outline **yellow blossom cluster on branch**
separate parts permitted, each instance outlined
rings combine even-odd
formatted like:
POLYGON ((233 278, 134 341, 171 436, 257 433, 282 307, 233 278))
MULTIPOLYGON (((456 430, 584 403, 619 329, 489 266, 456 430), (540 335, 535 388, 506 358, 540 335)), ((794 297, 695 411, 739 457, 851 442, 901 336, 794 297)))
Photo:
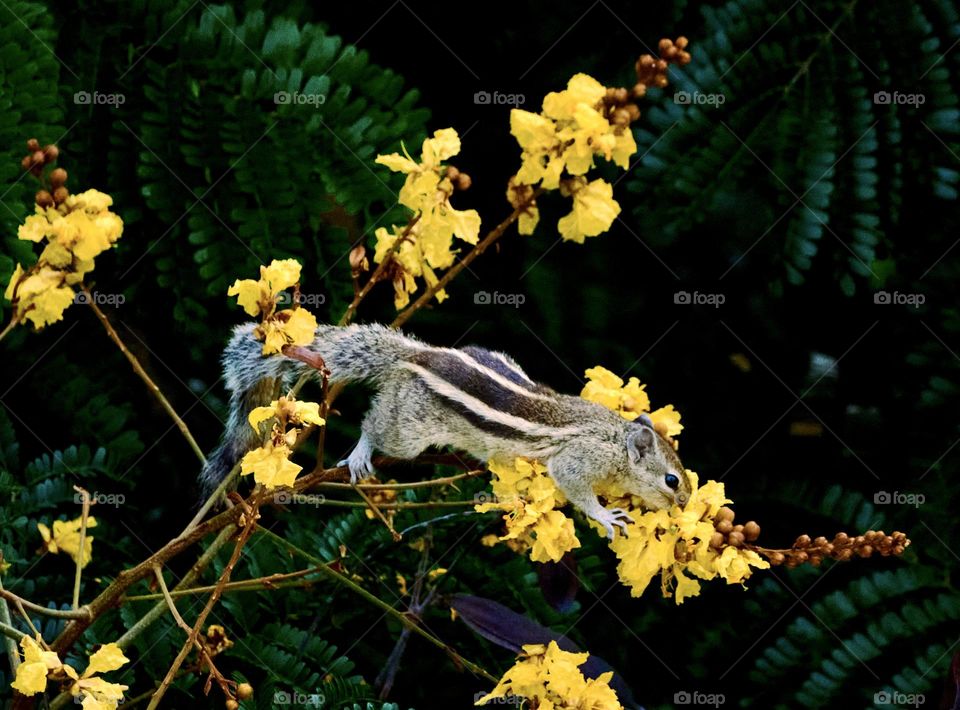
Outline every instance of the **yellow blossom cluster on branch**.
MULTIPOLYGON (((456 210, 449 201, 455 189, 466 189, 470 180, 457 170, 442 163, 460 152, 461 144, 457 132, 450 128, 435 131, 433 137, 423 140, 420 161, 412 159, 404 147, 404 154, 377 155, 376 162, 407 176, 399 195, 399 203, 413 211, 410 221, 406 226, 394 225, 389 229, 379 227, 375 233, 377 239, 374 260, 379 265, 391 255, 396 266, 392 276, 395 294, 395 305, 398 310, 408 305, 410 295, 418 289, 416 278, 423 278, 428 288, 439 282, 436 270, 449 268, 454 262, 456 252, 453 247, 454 237, 469 244, 477 244, 481 221, 476 210, 456 210)), ((446 293, 442 289, 435 294, 439 303, 446 299, 446 293)))
POLYGON ((671 404, 650 412, 650 403, 646 388, 636 377, 631 377, 626 383, 619 377, 605 368, 598 366, 584 371, 588 381, 581 392, 581 397, 599 404, 617 412, 631 422, 642 414, 647 414, 653 422, 655 428, 664 437, 671 438, 679 434, 684 429, 680 422, 680 415, 671 404))
POLYGON ((320 415, 318 403, 297 401, 292 398, 281 397, 269 405, 254 408, 248 416, 249 423, 258 434, 261 432, 261 425, 272 420, 268 439, 264 445, 248 452, 241 461, 241 475, 253 474, 255 482, 269 488, 280 486, 291 486, 302 468, 289 460, 294 445, 303 427, 309 424, 320 426, 326 422, 320 415))
MULTIPOLYGON (((71 521, 53 521, 52 530, 43 523, 37 523, 37 527, 43 541, 43 551, 55 554, 63 551, 77 563, 80 550, 80 535, 82 524, 82 517, 71 521)), ((83 554, 81 567, 85 567, 91 561, 93 539, 88 530, 97 526, 96 518, 89 516, 86 522, 87 531, 84 537, 83 554)))
POLYGON ((627 526, 627 534, 617 536, 609 545, 620 560, 617 570, 621 581, 631 588, 631 596, 639 597, 654 577, 660 574, 662 594, 668 597, 673 594, 678 605, 687 597, 699 595, 700 580, 709 580, 719 577, 725 579, 728 584, 742 583, 752 575, 753 568, 766 569, 770 566, 757 552, 730 545, 717 550, 710 544, 715 531, 715 520, 720 509, 731 501, 725 497, 724 484, 711 480, 699 487, 697 474, 687 470, 693 492, 685 507, 675 506, 665 510, 642 512, 636 508, 629 511, 634 523, 627 526))
POLYGON ((116 670, 130 661, 115 642, 103 645, 90 656, 86 670, 80 675, 72 666, 62 663, 56 652, 44 650, 40 636, 36 640, 25 635, 20 642, 24 661, 17 668, 15 679, 10 686, 24 695, 31 696, 45 692, 48 679, 70 682, 68 691, 84 710, 114 710, 123 700, 123 693, 129 686, 108 682, 98 675, 116 670))
POLYGON ((254 331, 255 338, 264 342, 262 355, 278 353, 287 345, 303 345, 312 341, 318 324, 314 315, 304 308, 299 307, 297 290, 301 273, 301 264, 294 259, 272 260, 269 266, 260 265, 260 280, 237 279, 227 292, 227 296, 236 296, 239 304, 249 316, 261 316, 261 322, 254 331), (276 310, 287 289, 294 289, 293 308, 276 310))
POLYGON ((623 710, 615 691, 608 685, 613 676, 612 671, 606 672, 593 679, 585 678, 579 667, 588 660, 589 654, 563 651, 554 640, 545 646, 541 644, 524 645, 522 653, 517 663, 505 673, 493 691, 477 700, 475 705, 484 705, 491 702, 504 703, 520 697, 530 702, 523 706, 538 710, 623 710))
MULTIPOLYGON (((544 98, 541 113, 512 109, 510 118, 511 132, 521 146, 521 168, 511 182, 507 193, 508 199, 515 208, 528 201, 534 186, 548 190, 560 189, 562 194, 572 198, 572 211, 559 220, 558 229, 563 239, 583 243, 586 237, 596 236, 608 230, 620 211, 620 206, 613 198, 613 185, 601 179, 588 179, 586 175, 599 157, 626 170, 637 147, 628 122, 614 121, 604 112, 604 101, 610 90, 592 77, 581 73, 572 77, 564 91, 550 93, 544 98)), ((521 234, 532 234, 540 217, 535 203, 527 206, 518 227, 521 234)))
POLYGON ((18 229, 18 239, 45 244, 35 264, 27 269, 18 263, 6 289, 5 298, 13 304, 13 318, 15 322, 31 321, 38 330, 63 318, 63 312, 74 302, 75 288, 94 267, 94 258, 114 245, 123 233, 122 219, 110 210, 112 197, 96 190, 88 190, 78 194, 71 194, 58 204, 37 205, 34 211, 18 229))
POLYGON ((495 501, 480 503, 474 507, 479 512, 487 512, 491 510, 506 510, 504 517, 506 532, 502 537, 490 536, 484 540, 485 545, 504 541, 514 550, 520 552, 530 549, 530 558, 536 562, 560 561, 566 552, 581 546, 575 534, 573 520, 559 510, 567 501, 548 474, 546 467, 538 462, 517 457, 512 463, 491 462, 487 465, 494 475, 492 485, 495 501))

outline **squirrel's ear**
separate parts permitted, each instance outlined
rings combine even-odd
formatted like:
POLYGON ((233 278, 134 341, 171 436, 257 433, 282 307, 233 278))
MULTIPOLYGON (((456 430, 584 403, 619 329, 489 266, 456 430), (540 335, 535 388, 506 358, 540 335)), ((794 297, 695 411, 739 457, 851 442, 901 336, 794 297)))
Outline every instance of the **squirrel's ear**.
POLYGON ((639 415, 636 421, 643 424, 652 429, 655 429, 654 424, 651 418, 645 412, 639 415))
POLYGON ((648 426, 641 425, 632 428, 627 438, 627 443, 628 455, 631 463, 637 464, 647 453, 654 445, 655 438, 654 431, 648 426))

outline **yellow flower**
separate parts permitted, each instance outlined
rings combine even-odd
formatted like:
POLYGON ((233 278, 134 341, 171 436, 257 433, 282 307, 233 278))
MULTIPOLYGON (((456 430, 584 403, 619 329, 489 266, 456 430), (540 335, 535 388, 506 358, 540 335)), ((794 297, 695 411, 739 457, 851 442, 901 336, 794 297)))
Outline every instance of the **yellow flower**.
POLYGON ((620 561, 617 570, 622 582, 631 588, 631 596, 639 597, 657 574, 661 576, 661 589, 664 596, 674 595, 676 603, 681 604, 687 597, 699 595, 700 582, 684 575, 689 572, 699 579, 708 580, 721 576, 728 584, 743 583, 752 574, 753 568, 766 569, 770 565, 754 551, 728 546, 719 551, 709 545, 715 529, 715 518, 720 508, 731 501, 726 498, 723 483, 709 481, 700 487, 696 473, 687 470, 693 491, 685 507, 675 506, 669 510, 642 513, 638 510, 629 511, 635 523, 629 526, 626 536, 617 536, 609 545, 620 561))
POLYGON ((283 347, 287 345, 306 345, 313 341, 318 325, 316 317, 308 310, 299 307, 278 312, 263 322, 255 330, 255 335, 264 342, 261 354, 266 355, 282 352, 283 347))
POLYGON ((269 266, 260 265, 260 280, 237 279, 227 292, 227 296, 237 296, 239 304, 249 316, 256 316, 262 313, 268 316, 273 314, 279 294, 297 284, 300 279, 301 266, 294 258, 285 260, 273 260, 269 266))
POLYGON ((71 287, 82 282, 84 276, 94 268, 94 257, 111 247, 121 237, 123 226, 121 218, 108 210, 113 201, 110 196, 95 190, 89 190, 83 193, 69 196, 59 207, 36 208, 35 214, 29 216, 18 229, 18 239, 35 242, 48 240, 36 264, 27 271, 18 263, 5 292, 5 298, 14 304, 14 319, 19 322, 31 321, 37 330, 62 319, 63 313, 74 301, 74 292, 71 287))
POLYGON ((650 406, 649 397, 645 391, 646 385, 642 385, 637 377, 631 377, 625 386, 621 378, 605 368, 598 366, 584 371, 588 381, 581 392, 580 396, 590 401, 595 402, 615 411, 628 420, 634 420, 642 413, 649 411, 650 406))
POLYGON ((589 658, 589 654, 563 651, 554 640, 549 645, 535 644, 525 645, 517 663, 505 673, 493 691, 474 702, 479 706, 497 698, 514 697, 524 698, 537 703, 536 707, 543 710, 623 710, 615 692, 609 685, 613 673, 609 671, 588 681, 579 669, 589 658))
POLYGON ((72 666, 62 663, 56 653, 41 649, 39 635, 36 641, 26 636, 20 639, 25 661, 18 667, 16 678, 11 686, 24 695, 34 695, 45 691, 48 674, 52 671, 66 676, 72 680, 69 691, 85 710, 114 710, 123 699, 123 693, 129 686, 107 682, 95 674, 115 671, 130 661, 115 642, 102 645, 90 658, 86 669, 81 676, 72 666))
POLYGON ((255 407, 248 415, 248 421, 255 431, 259 433, 261 423, 270 419, 275 418, 295 426, 306 424, 323 425, 326 421, 319 415, 319 404, 312 402, 296 401, 284 397, 274 401, 268 406, 255 407))
POLYGON ((547 473, 546 467, 536 461, 516 457, 513 462, 489 461, 488 466, 494 477, 492 484, 495 502, 478 504, 474 508, 479 512, 487 512, 491 510, 504 510, 505 534, 498 539, 502 542, 515 543, 510 546, 520 550, 530 550, 531 559, 537 562, 560 561, 565 553, 581 546, 574 532, 573 520, 557 510, 568 502, 547 473))
POLYGON ((613 186, 600 178, 588 183, 585 178, 578 178, 573 184, 572 190, 573 200, 572 212, 558 220, 558 228, 563 239, 583 243, 586 237, 596 236, 608 230, 614 219, 620 214, 620 205, 612 198, 613 186))
MULTIPOLYGON (((61 552, 68 554, 76 563, 80 548, 80 536, 82 517, 71 521, 54 521, 52 533, 49 527, 42 523, 37 523, 37 527, 43 541, 45 551, 55 554, 61 552)), ((91 559, 93 538, 88 530, 97 526, 97 520, 91 516, 87 518, 87 532, 84 538, 83 557, 82 567, 86 566, 91 559)))
POLYGON ((20 638, 20 645, 24 658, 17 670, 15 679, 10 686, 27 697, 45 691, 48 671, 60 669, 63 665, 55 652, 44 651, 38 642, 40 639, 39 635, 36 641, 28 636, 20 638))
POLYGON ((680 422, 681 417, 680 413, 676 411, 673 405, 667 405, 649 413, 649 416, 653 423, 656 430, 666 437, 673 437, 681 433, 684 427, 680 422))
POLYGON ((271 441, 266 444, 245 454, 241 461, 241 475, 254 474, 254 479, 257 483, 269 488, 280 486, 292 486, 302 467, 288 460, 292 452, 288 445, 282 444, 275 446, 271 441))
MULTIPOLYGON (((414 212, 407 227, 394 226, 390 229, 380 228, 375 232, 377 240, 374 261, 381 264, 392 253, 398 270, 393 279, 395 291, 395 306, 399 309, 409 304, 409 294, 416 292, 416 278, 423 277, 429 287, 439 281, 434 270, 448 268, 453 264, 456 253, 453 248, 453 238, 472 244, 478 243, 481 220, 476 210, 456 210, 449 201, 454 188, 441 163, 460 152, 460 141, 455 129, 440 129, 423 142, 420 163, 416 162, 406 154, 378 155, 376 161, 394 171, 406 174, 405 183, 399 194, 399 202, 414 212), (403 242, 398 245, 398 241, 402 236, 403 242)), ((440 290, 436 295, 438 301, 442 301, 447 295, 440 290)))

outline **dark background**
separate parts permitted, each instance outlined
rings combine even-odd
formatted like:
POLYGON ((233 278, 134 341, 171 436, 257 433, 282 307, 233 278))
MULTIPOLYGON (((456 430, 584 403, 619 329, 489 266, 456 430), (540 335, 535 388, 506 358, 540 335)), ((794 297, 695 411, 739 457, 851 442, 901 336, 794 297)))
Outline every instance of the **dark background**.
MULTIPOLYGON (((18 174, 23 139, 58 140, 74 190, 93 186, 111 193, 127 227, 117 249, 97 259, 95 289, 126 298, 110 315, 206 449, 219 439, 225 398, 217 359, 230 327, 245 318, 224 294, 234 278, 254 277, 258 263, 291 256, 304 262, 304 290, 326 296, 317 317, 336 321, 350 295, 348 244, 405 217, 392 196, 402 182, 372 160, 404 143, 415 153, 425 133, 452 125, 464 139, 455 163, 474 183, 454 204, 478 209, 487 229, 508 214, 504 184, 519 165, 519 150, 509 132, 509 107, 474 103, 476 91, 523 94, 528 110, 580 70, 611 86, 633 84, 633 62, 663 37, 688 36, 694 61, 640 104, 635 162, 627 175, 603 165, 623 212, 608 233, 579 245, 561 242, 553 226, 568 204, 556 194, 542 200, 540 227, 530 238, 512 232, 453 283, 448 302, 415 316, 407 330, 438 344, 480 344, 509 352, 536 378, 570 394, 582 388, 584 369, 599 364, 647 383, 653 407, 672 402, 683 416, 680 454, 701 479, 722 479, 741 519, 759 521, 767 545, 788 545, 796 535, 900 529, 914 541, 905 557, 756 574, 747 592, 713 583, 679 608, 652 589, 636 600, 617 584, 612 556, 598 540, 578 551, 581 584, 574 609, 557 613, 542 599, 532 563, 477 542, 496 523, 455 518, 432 526, 440 566, 451 567, 442 591, 485 595, 560 631, 616 666, 644 705, 668 707, 677 692, 724 693, 727 705, 869 707, 879 692, 923 693, 928 707, 937 703, 955 647, 960 613, 953 492, 958 456, 957 184, 959 19, 953 2, 598 3, 236 3, 13 3, 3 9, 0 137, 4 254, 29 260, 15 236, 36 188, 18 174), (323 107, 277 108, 271 95, 325 74, 330 82, 323 107), (122 92, 120 107, 77 105, 75 91, 122 92), (524 295, 518 308, 474 303, 478 291, 524 295), (721 107, 677 104, 675 90, 724 96, 721 107), (677 304, 679 292, 723 295, 721 306, 677 304), (877 103, 876 92, 923 95, 921 105, 877 103), (923 495, 921 506, 879 503, 881 492, 923 495), (923 296, 922 306, 877 303, 878 293, 923 296), (311 55, 311 43, 342 37, 328 58, 311 55), (352 43, 370 64, 342 51, 352 43)), ((71 483, 127 495, 126 505, 104 512, 92 572, 106 579, 163 544, 190 518, 196 502, 196 460, 88 312, 77 306, 39 335, 22 329, 3 343, 4 526, 0 546, 12 566, 3 583, 30 598, 65 600, 66 561, 36 558, 35 522, 73 516, 71 483)), ((329 588, 321 594, 240 595, 224 602, 221 622, 248 643, 231 666, 263 688, 310 686, 281 656, 257 657, 300 629, 337 646, 372 683, 398 632, 373 620, 358 600, 329 588), (274 641, 262 628, 271 621, 289 625, 274 641)), ((356 570, 385 580, 415 571, 416 554, 391 548, 365 519, 310 510, 268 514, 268 523, 314 550, 343 541, 366 562, 356 570)), ((403 707, 462 707, 483 684, 461 675, 433 648, 413 640, 391 697, 403 707)), ((498 674, 509 665, 511 654, 479 640, 439 608, 428 617, 431 629, 498 674)), ((144 659, 127 677, 136 691, 164 673, 175 643, 164 629, 134 652, 144 659)), ((352 391, 340 401, 327 445, 330 460, 350 447, 366 394, 352 391)), ((393 318, 390 288, 383 286, 360 309, 361 322, 393 318)), ((279 555, 265 546, 243 574, 262 573, 279 555)), ((112 640, 123 628, 117 617, 96 629, 98 641, 112 640)), ((309 669, 322 663, 290 640, 286 649, 309 669)), ((4 276, 14 263, 0 255, 4 276)))

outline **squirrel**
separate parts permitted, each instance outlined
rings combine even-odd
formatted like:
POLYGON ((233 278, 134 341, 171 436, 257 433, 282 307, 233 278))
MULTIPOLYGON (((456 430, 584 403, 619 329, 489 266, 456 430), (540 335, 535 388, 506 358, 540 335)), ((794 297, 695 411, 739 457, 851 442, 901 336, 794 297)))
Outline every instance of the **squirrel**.
MULTIPOLYGON (((513 461, 515 457, 535 458, 545 463, 555 484, 574 506, 601 525, 612 540, 615 525, 625 530, 630 518, 626 510, 603 508, 593 488, 606 479, 640 498, 646 508, 655 510, 687 502, 691 491, 690 482, 671 442, 659 434, 646 414, 631 422, 605 407, 577 396, 564 395, 533 381, 509 355, 474 346, 457 349, 431 346, 383 325, 355 325, 343 326, 319 325, 313 341, 301 348, 326 363, 330 383, 368 382, 377 390, 362 424, 360 440, 344 462, 354 484, 375 472, 370 459, 374 451, 401 459, 412 459, 430 446, 451 446, 482 460, 513 461)), ((262 442, 245 420, 252 407, 268 404, 279 386, 287 387, 301 375, 316 369, 302 359, 279 354, 264 357, 251 323, 236 327, 223 356, 224 377, 230 396, 229 417, 221 444, 211 455, 200 476, 206 493, 210 494, 245 453, 262 442)))

